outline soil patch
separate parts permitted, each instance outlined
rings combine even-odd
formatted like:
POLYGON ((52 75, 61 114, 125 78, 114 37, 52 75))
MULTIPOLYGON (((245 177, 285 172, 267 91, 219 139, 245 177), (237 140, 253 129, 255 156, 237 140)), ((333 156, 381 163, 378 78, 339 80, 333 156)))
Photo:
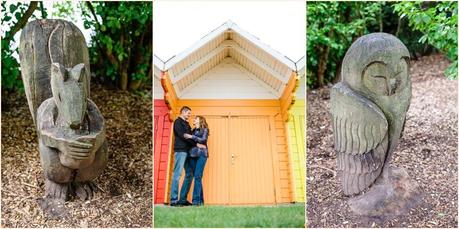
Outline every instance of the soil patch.
POLYGON ((91 99, 97 104, 105 119, 107 140, 109 147, 109 158, 108 165, 103 174, 95 180, 97 186, 101 189, 92 200, 84 202, 78 199, 73 199, 65 204, 65 218, 55 219, 43 213, 39 206, 40 199, 44 194, 44 181, 37 144, 38 140, 26 99, 24 94, 14 94, 2 98, 1 168, 2 188, 1 194, 2 212, 1 227, 151 227, 152 223, 152 98, 148 96, 142 96, 120 91, 110 90, 99 85, 91 84, 91 99))

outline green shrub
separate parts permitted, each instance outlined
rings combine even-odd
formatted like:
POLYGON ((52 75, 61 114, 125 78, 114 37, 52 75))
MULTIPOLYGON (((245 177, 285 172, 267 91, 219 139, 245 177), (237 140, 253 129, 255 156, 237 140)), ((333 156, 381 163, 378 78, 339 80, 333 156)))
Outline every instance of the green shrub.
POLYGON ((382 19, 381 15, 383 3, 374 2, 370 3, 364 2, 308 2, 307 7, 307 64, 308 70, 307 74, 309 87, 318 87, 322 86, 326 83, 332 81, 339 76, 340 63, 347 49, 356 38, 370 32, 369 28, 378 27, 382 19))
POLYGON ((426 43, 430 44, 446 55, 453 63, 450 65, 444 73, 448 78, 457 79, 457 29, 458 31, 457 22, 458 5, 457 1, 439 2, 401 2, 394 5, 394 10, 398 13, 401 18, 407 18, 409 22, 409 26, 416 30, 422 32, 423 36, 419 38, 419 43, 426 43))
MULTIPOLYGON (((407 20, 403 13, 397 14, 401 9, 426 14, 414 10, 419 9, 422 4, 418 2, 405 2, 401 3, 393 2, 308 2, 307 7, 307 84, 309 88, 317 88, 329 83, 333 83, 340 79, 341 62, 347 50, 355 39, 363 35, 374 32, 385 32, 397 36, 407 47, 414 59, 420 56, 428 54, 437 49, 446 54, 452 60, 456 60, 457 40, 451 41, 457 38, 457 27, 453 26, 457 24, 457 2, 430 3, 434 6, 427 6, 427 11, 434 15, 439 14, 438 11, 449 12, 437 17, 443 20, 430 20, 433 33, 437 32, 444 33, 447 37, 438 36, 438 44, 434 42, 423 42, 428 40, 423 29, 413 28, 413 23, 419 26, 423 25, 418 21, 407 20)), ((456 75, 450 73, 458 68, 451 67, 444 74, 449 75, 456 75)))
POLYGON ((20 72, 20 65, 17 58, 18 56, 18 47, 13 48, 12 42, 14 37, 25 25, 29 18, 37 19, 38 17, 34 14, 36 9, 39 9, 41 13, 41 18, 46 18, 47 15, 43 8, 43 3, 39 3, 35 2, 31 4, 18 2, 9 4, 7 7, 7 1, 1 1, 1 9, 2 19, 1 17, 2 28, 8 28, 8 31, 3 31, 1 45, 1 57, 2 67, 1 72, 2 92, 7 91, 18 91, 23 92, 23 85, 20 72))
POLYGON ((92 68, 96 75, 101 75, 117 83, 119 88, 123 90, 129 89, 134 90, 144 86, 151 86, 152 68, 151 60, 152 56, 152 7, 151 2, 84 2, 80 4, 86 4, 83 11, 84 24, 85 28, 92 28, 95 32, 91 39, 90 53, 92 68))
MULTIPOLYGON (((118 88, 135 90, 144 87, 151 87, 152 69, 151 59, 152 55, 152 7, 151 2, 78 2, 78 9, 70 1, 61 1, 53 4, 54 11, 53 16, 75 20, 76 8, 83 18, 85 28, 94 30, 89 47, 92 69, 97 76, 102 76, 117 84, 118 88)), ((23 86, 20 74, 20 66, 18 62, 18 50, 13 44, 14 35, 21 30, 29 19, 47 18, 47 13, 43 7, 43 2, 32 2, 27 4, 19 2, 9 3, 3 0, 1 4, 2 22, 2 28, 10 28, 2 34, 1 52, 2 64, 2 91, 23 91, 23 86), (41 13, 41 17, 37 17, 36 13, 41 13)))

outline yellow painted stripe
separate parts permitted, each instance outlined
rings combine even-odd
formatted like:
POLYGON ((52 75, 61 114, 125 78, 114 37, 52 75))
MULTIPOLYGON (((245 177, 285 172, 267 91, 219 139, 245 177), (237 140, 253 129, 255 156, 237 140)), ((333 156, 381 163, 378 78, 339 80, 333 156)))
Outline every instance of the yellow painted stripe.
POLYGON ((292 170, 293 178, 293 182, 294 198, 296 202, 304 202, 305 200, 304 194, 305 190, 305 169, 306 165, 305 158, 305 121, 304 100, 297 100, 290 110, 290 116, 289 120, 287 124, 288 132, 288 139, 290 152, 290 159, 292 170))

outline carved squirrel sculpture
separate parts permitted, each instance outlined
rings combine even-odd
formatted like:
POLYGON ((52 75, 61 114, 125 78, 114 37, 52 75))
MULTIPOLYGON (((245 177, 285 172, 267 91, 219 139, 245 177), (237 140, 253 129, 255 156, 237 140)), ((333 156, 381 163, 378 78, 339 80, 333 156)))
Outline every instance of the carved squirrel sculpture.
POLYGON ((25 90, 30 110, 38 132, 40 157, 45 179, 45 197, 64 200, 68 200, 70 196, 75 195, 84 200, 92 198, 94 193, 97 189, 92 180, 99 176, 106 166, 108 158, 108 150, 105 135, 105 125, 104 120, 97 106, 89 98, 89 89, 90 74, 88 52, 83 34, 74 24, 63 20, 37 20, 28 23, 22 31, 19 50, 20 54, 21 70, 25 90))

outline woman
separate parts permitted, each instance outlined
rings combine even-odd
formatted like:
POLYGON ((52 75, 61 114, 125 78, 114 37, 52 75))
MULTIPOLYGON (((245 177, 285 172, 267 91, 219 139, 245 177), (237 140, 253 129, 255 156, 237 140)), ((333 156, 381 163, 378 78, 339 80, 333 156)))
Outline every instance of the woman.
POLYGON ((183 135, 185 138, 194 140, 198 144, 204 145, 206 147, 202 147, 194 146, 190 151, 189 159, 191 165, 194 169, 194 185, 192 201, 192 205, 198 206, 204 204, 204 200, 202 184, 202 178, 204 169, 208 156, 208 152, 207 141, 209 133, 209 129, 206 120, 203 116, 196 116, 194 120, 194 125, 195 127, 192 131, 192 135, 188 134, 183 135))

